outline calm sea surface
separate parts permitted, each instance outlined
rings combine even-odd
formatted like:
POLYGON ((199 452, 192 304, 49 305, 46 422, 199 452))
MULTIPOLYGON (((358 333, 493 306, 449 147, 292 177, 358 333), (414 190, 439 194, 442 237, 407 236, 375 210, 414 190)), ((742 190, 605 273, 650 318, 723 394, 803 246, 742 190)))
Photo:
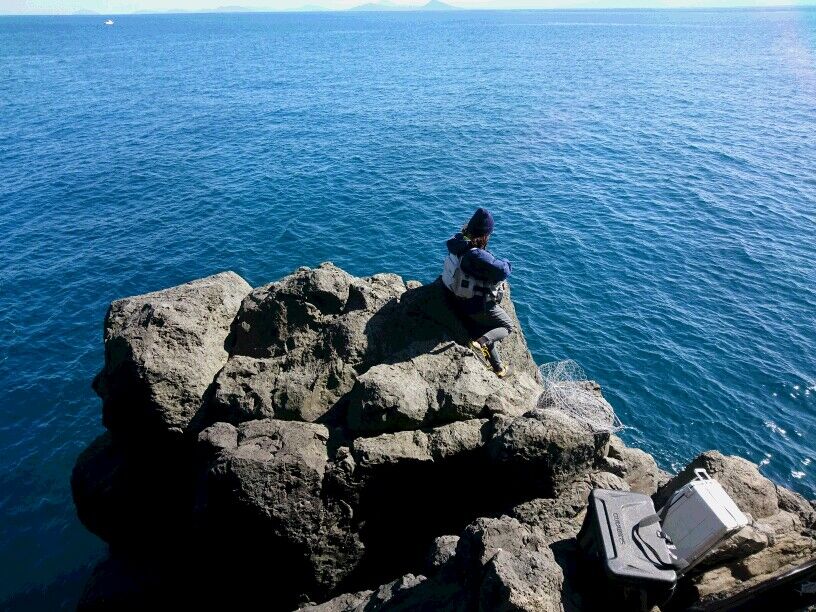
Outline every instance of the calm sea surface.
POLYGON ((72 607, 92 562, 105 550, 75 519, 68 477, 77 454, 101 431, 99 403, 89 384, 103 360, 102 319, 110 299, 162 288, 229 268, 256 285, 278 278, 298 267, 331 260, 359 276, 388 270, 427 282, 438 275, 446 239, 478 205, 494 210, 498 227, 491 248, 514 262, 514 296, 534 357, 540 362, 573 357, 598 381, 628 427, 622 437, 654 454, 665 469, 675 469, 704 449, 716 448, 757 461, 765 474, 809 497, 816 492, 816 277, 816 11, 809 9, 707 11, 614 11, 120 16, 110 28, 98 17, 0 18, 0 600, 17 609, 72 607))

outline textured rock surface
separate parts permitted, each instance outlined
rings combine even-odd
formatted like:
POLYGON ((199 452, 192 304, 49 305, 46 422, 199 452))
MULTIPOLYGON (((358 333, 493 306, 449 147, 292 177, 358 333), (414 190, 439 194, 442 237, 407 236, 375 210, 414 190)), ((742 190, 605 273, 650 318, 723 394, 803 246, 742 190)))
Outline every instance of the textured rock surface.
POLYGON ((485 442, 485 437, 490 434, 489 421, 485 419, 471 419, 471 420, 453 423, 425 431, 420 430, 399 432, 368 438, 357 438, 352 444, 351 453, 357 465, 362 469, 370 469, 377 466, 392 465, 420 462, 430 462, 447 459, 456 455, 481 448, 485 442))
POLYGON ((370 324, 373 314, 406 291, 403 280, 394 275, 377 275, 368 279, 356 279, 330 263, 315 269, 302 268, 280 281, 255 289, 244 300, 236 319, 233 357, 218 377, 212 402, 218 418, 235 422, 270 417, 314 421, 323 416, 351 389, 359 369, 365 369, 370 361, 369 342, 374 339, 370 324))
POLYGON ((427 566, 429 569, 429 573, 434 573, 446 565, 454 558, 459 540, 459 536, 451 535, 437 537, 433 543, 428 557, 427 566))
MULTIPOLYGON (((359 279, 330 264, 301 269, 279 281, 253 290, 230 272, 152 294, 114 302, 106 320, 106 362, 96 382, 109 432, 95 441, 78 459, 71 480, 79 517, 89 529, 111 543, 116 556, 99 565, 83 596, 82 609, 150 608, 173 602, 207 608, 249 608, 262 597, 271 609, 356 610, 597 610, 597 587, 584 580, 575 538, 585 515, 589 492, 596 487, 653 494, 659 505, 699 467, 709 469, 754 521, 713 553, 678 590, 678 598, 705 603, 746 588, 813 555, 816 514, 811 503, 763 478, 749 461, 706 452, 673 479, 659 469, 651 456, 611 436, 592 433, 556 407, 537 408, 538 374, 521 332, 511 335, 500 347, 514 374, 506 379, 495 378, 467 348, 468 333, 454 315, 439 281, 424 286, 388 273, 359 279)), ((511 300, 503 304, 516 322, 511 300)))
POLYGON ((692 578, 686 588, 689 593, 677 595, 681 598, 705 604, 734 595, 790 570, 802 563, 816 557, 816 544, 813 531, 804 527, 798 516, 781 510, 771 517, 767 517, 757 523, 773 535, 772 544, 751 541, 747 548, 739 549, 726 543, 727 554, 724 559, 732 558, 728 563, 711 567, 711 563, 706 564, 708 571, 692 578))
POLYGON ((563 576, 545 539, 536 529, 509 517, 502 517, 498 519, 479 519, 464 531, 460 547, 464 560, 476 565, 477 572, 483 576, 478 589, 478 607, 485 610, 560 610, 563 576))
POLYGON ((348 506, 339 501, 323 503, 323 483, 328 461, 327 445, 329 434, 325 426, 311 423, 266 419, 246 422, 239 425, 233 438, 221 423, 203 431, 199 438, 208 449, 220 446, 208 468, 205 483, 199 493, 200 515, 205 526, 217 529, 224 525, 240 524, 245 532, 253 534, 260 541, 271 542, 306 564, 304 577, 307 585, 316 584, 320 588, 331 588, 339 575, 338 568, 353 567, 362 553, 362 547, 348 523, 351 518, 348 506))
POLYGON ((471 356, 469 349, 458 345, 452 345, 437 353, 418 355, 408 361, 374 366, 359 378, 350 397, 348 424, 351 430, 363 432, 376 432, 412 429, 433 424, 480 417, 493 412, 520 414, 533 407, 542 389, 529 373, 521 372, 515 378, 513 385, 507 385, 471 356))
POLYGON ((607 469, 625 479, 632 491, 652 496, 657 490, 659 485, 669 480, 671 476, 659 469, 653 457, 640 449, 627 447, 619 437, 611 435, 606 462, 607 469))
POLYGON ((615 475, 607 472, 592 472, 579 476, 562 488, 554 498, 537 498, 516 506, 510 511, 510 515, 525 524, 538 528, 540 534, 548 544, 576 537, 584 518, 589 494, 593 488, 599 488, 625 491, 629 489, 627 483, 615 475))
MULTIPOLYGON (((234 422, 267 417, 310 421, 343 419, 338 413, 348 405, 348 425, 354 430, 377 432, 405 429, 481 416, 490 409, 511 411, 530 408, 541 389, 536 382, 536 369, 521 333, 510 337, 502 346, 504 357, 518 372, 515 384, 505 384, 486 370, 465 347, 467 332, 451 313, 442 283, 408 288, 399 276, 383 273, 366 278, 355 278, 329 263, 314 269, 303 268, 282 280, 250 292, 236 317, 234 354, 217 378, 211 403, 212 419, 234 422)), ((513 313, 508 297, 507 308, 513 313)))
POLYGON ((104 424, 116 434, 132 437, 140 430, 155 434, 166 432, 176 436, 182 433, 200 408, 204 394, 216 374, 227 361, 230 330, 241 301, 252 288, 235 273, 226 272, 175 287, 144 295, 117 300, 111 304, 105 319, 105 365, 93 384, 103 401, 104 424))
POLYGON ((494 426, 497 431, 489 444, 489 453, 495 461, 523 465, 532 472, 545 473, 556 484, 570 479, 575 472, 589 469, 602 458, 607 435, 593 435, 562 411, 549 408, 532 410, 519 419, 498 415, 494 426))

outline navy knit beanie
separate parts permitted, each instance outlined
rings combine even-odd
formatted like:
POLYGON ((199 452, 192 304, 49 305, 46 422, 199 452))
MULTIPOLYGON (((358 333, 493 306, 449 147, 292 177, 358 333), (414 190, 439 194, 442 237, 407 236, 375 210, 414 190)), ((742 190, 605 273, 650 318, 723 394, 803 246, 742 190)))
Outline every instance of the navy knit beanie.
POLYGON ((466 226, 466 232, 469 237, 474 237, 485 236, 491 234, 494 228, 494 220, 492 214, 484 208, 479 207, 476 211, 466 226))

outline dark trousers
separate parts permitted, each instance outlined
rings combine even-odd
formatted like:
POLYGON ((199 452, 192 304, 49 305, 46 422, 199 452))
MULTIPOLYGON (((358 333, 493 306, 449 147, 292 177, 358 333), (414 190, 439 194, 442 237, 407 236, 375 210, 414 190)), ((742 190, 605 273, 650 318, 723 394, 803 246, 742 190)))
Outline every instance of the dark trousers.
POLYGON ((493 365, 495 366, 501 363, 500 356, 497 349, 496 344, 511 334, 514 330, 514 325, 512 320, 505 310, 495 302, 487 302, 481 311, 463 313, 468 323, 467 327, 471 330, 471 334, 482 344, 488 347, 493 365))

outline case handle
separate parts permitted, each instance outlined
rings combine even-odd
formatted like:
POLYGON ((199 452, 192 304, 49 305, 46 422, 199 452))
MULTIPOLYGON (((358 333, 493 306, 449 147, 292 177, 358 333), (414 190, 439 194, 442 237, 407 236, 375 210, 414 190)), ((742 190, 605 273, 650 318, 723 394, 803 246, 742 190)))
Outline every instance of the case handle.
POLYGON ((698 480, 710 480, 712 479, 705 469, 701 468, 696 468, 694 472, 698 480))

